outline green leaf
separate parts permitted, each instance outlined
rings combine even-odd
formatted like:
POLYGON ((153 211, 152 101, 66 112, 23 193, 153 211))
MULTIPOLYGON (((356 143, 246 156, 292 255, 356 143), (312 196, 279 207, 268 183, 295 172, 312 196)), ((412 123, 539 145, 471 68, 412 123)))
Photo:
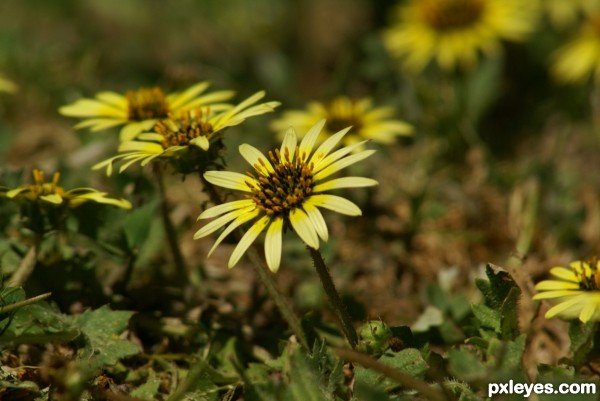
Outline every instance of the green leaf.
POLYGON ((501 312, 501 338, 505 340, 515 340, 519 334, 518 315, 518 302, 522 291, 517 287, 512 287, 509 291, 502 305, 501 312))
POLYGON ((469 382, 481 380, 487 378, 488 374, 487 368, 477 355, 468 347, 461 347, 459 348, 452 348, 447 352, 449 363, 449 370, 453 375, 459 379, 464 380, 469 382))
POLYGON ((494 309, 501 309, 512 288, 518 288, 518 287, 508 272, 498 266, 490 264, 487 264, 486 269, 486 274, 489 281, 482 280, 480 279, 476 280, 476 284, 484 296, 485 300, 485 304, 494 309))
POLYGON ((513 380, 521 379, 525 380, 521 363, 525 347, 526 335, 523 334, 514 341, 503 341, 495 338, 490 340, 487 355, 487 365, 491 368, 494 373, 494 379, 512 378, 513 380))
POLYGON ((12 321, 8 328, 0 337, 0 346, 8 344, 37 343, 42 344, 57 341, 65 342, 72 340, 78 336, 80 332, 69 317, 63 314, 55 307, 45 302, 39 302, 39 303, 28 305, 21 308, 15 313, 12 321))
POLYGON ((157 377, 154 370, 150 369, 147 381, 132 391, 130 395, 134 397, 140 398, 149 401, 155 400, 161 381, 160 377, 157 377))
MULTIPOLYGON (((419 350, 412 348, 408 348, 396 353, 388 352, 381 356, 378 361, 393 368, 400 370, 414 377, 423 377, 428 368, 428 364, 423 358, 419 350)), ((398 387, 397 382, 391 380, 377 372, 360 366, 355 367, 355 377, 357 384, 360 380, 366 387, 373 389, 379 389, 388 392, 398 387)))
POLYGON ((500 311, 491 308, 485 305, 479 304, 472 304, 472 310, 476 318, 480 322, 483 327, 491 329, 495 332, 499 334, 501 331, 501 315, 500 311))
POLYGON ((95 310, 89 310, 78 316, 74 320, 74 322, 84 335, 85 346, 77 351, 83 361, 88 361, 92 367, 99 367, 116 364, 122 358, 137 354, 140 350, 137 345, 129 341, 119 337, 127 327, 129 320, 133 313, 129 311, 111 311, 107 305, 95 310))
POLYGON ((128 214, 124 221, 123 228, 130 248, 134 248, 137 247, 145 241, 149 234, 153 220, 156 215, 156 210, 160 201, 156 200, 135 209, 128 214))
POLYGON ((577 319, 570 322, 569 329, 569 335, 571 342, 570 350, 573 354, 573 364, 578 367, 584 364, 588 357, 594 345, 594 336, 596 332, 597 325, 593 322, 583 323, 577 319))

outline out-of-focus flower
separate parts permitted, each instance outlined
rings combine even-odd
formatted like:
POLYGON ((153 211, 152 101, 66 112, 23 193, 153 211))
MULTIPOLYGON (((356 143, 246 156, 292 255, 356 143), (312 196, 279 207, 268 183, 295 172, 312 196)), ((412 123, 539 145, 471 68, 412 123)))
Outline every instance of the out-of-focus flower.
POLYGON ((209 93, 205 93, 210 84, 206 82, 201 82, 180 93, 165 94, 160 88, 156 87, 127 91, 124 95, 114 92, 99 92, 94 99, 80 99, 71 104, 60 107, 59 112, 66 116, 84 119, 74 127, 78 129, 89 128, 93 131, 100 131, 119 126, 123 126, 120 132, 120 141, 132 140, 141 132, 150 130, 157 121, 167 118, 169 114, 198 107, 210 106, 213 111, 224 110, 232 106, 222 103, 234 96, 234 91, 220 91, 209 93))
POLYGON ((271 127, 282 135, 291 127, 300 132, 307 132, 315 123, 326 118, 326 123, 322 132, 328 136, 349 126, 353 127, 351 132, 343 138, 343 145, 349 145, 367 139, 384 144, 392 144, 398 136, 407 136, 412 134, 414 128, 404 121, 393 119, 394 111, 392 107, 374 107, 370 98, 354 100, 344 96, 339 96, 326 103, 314 101, 308 104, 306 110, 293 110, 285 111, 281 118, 272 122, 271 127))
POLYGON ((35 169, 33 171, 33 183, 19 186, 13 189, 6 187, 0 186, 0 197, 11 199, 23 204, 36 203, 50 207, 57 207, 64 206, 72 208, 87 202, 93 202, 111 205, 127 209, 132 207, 131 203, 124 199, 111 198, 105 193, 92 188, 78 188, 67 190, 57 184, 61 175, 58 171, 53 174, 52 181, 46 182, 43 171, 35 169))
POLYGON ((577 21, 580 14, 585 13, 592 12, 592 10, 597 9, 600 4, 599 0, 542 0, 543 9, 552 25, 558 28, 563 28, 577 21))
POLYGON ((346 128, 332 135, 312 152, 326 120, 322 120, 309 129, 298 147, 296 134, 292 128, 287 131, 280 148, 268 152, 268 157, 249 144, 242 144, 239 149, 242 156, 255 169, 254 173, 243 174, 226 171, 209 171, 204 174, 205 179, 214 185, 245 192, 245 199, 233 201, 212 207, 201 213, 198 219, 216 218, 195 233, 195 239, 204 237, 227 225, 209 252, 209 256, 223 239, 242 224, 255 220, 250 228, 241 239, 229 259, 228 266, 233 267, 262 231, 266 229, 265 250, 266 262, 271 271, 275 272, 279 269, 282 250, 282 237, 285 227, 291 227, 308 246, 318 250, 321 240, 328 241, 328 229, 319 208, 323 208, 354 217, 361 214, 359 207, 347 199, 326 192, 339 188, 363 187, 377 185, 375 180, 362 177, 346 177, 330 179, 331 175, 372 155, 374 150, 366 150, 352 154, 355 148, 361 146, 364 141, 331 152, 351 127, 346 128))
POLYGON ((17 88, 17 85, 11 81, 7 79, 0 76, 0 92, 5 92, 12 93, 16 92, 17 88))
MULTIPOLYGON (((93 169, 106 168, 108 176, 112 174, 113 163, 117 161, 124 161, 118 172, 122 172, 133 164, 138 162, 144 166, 156 159, 166 159, 177 162, 184 158, 191 170, 206 167, 211 161, 201 155, 211 150, 211 145, 220 140, 225 128, 241 124, 247 118, 273 111, 280 103, 274 101, 255 104, 266 95, 262 90, 251 96, 236 106, 227 110, 215 113, 210 107, 204 109, 198 108, 178 113, 156 123, 152 132, 146 132, 139 134, 134 140, 122 141, 118 149, 119 154, 95 165, 93 169), (203 166, 193 165, 198 162, 202 162, 203 166)), ((220 157, 219 152, 221 146, 210 154, 215 158, 220 157)), ((182 173, 189 172, 187 167, 182 173)))
POLYGON ((562 47, 557 50, 553 57, 554 59, 551 71, 557 81, 565 83, 580 83, 588 79, 592 74, 595 84, 600 84, 600 11, 596 13, 589 15, 580 28, 578 34, 570 41, 562 47))
POLYGON ((489 55, 498 54, 501 48, 501 40, 523 41, 535 28, 539 12, 537 0, 410 0, 405 4, 399 5, 395 13, 395 24, 384 32, 384 43, 392 55, 400 59, 406 69, 413 72, 420 72, 432 61, 436 63, 444 70, 452 70, 458 67, 467 69, 475 66, 480 52, 489 55))
POLYGON ((572 319, 579 318, 583 323, 600 320, 600 265, 597 258, 593 258, 590 262, 576 261, 569 263, 569 268, 561 267, 555 267, 549 272, 558 279, 541 281, 535 287, 538 292, 533 298, 537 300, 544 299, 556 299, 556 305, 549 309, 545 315, 546 318, 559 317, 565 319, 572 319))

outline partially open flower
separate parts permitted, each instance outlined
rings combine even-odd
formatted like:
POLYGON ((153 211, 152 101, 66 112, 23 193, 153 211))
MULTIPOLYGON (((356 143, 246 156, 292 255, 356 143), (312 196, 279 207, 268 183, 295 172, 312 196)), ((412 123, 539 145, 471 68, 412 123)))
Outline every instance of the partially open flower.
POLYGON ((93 202, 111 205, 127 209, 132 207, 131 203, 124 199, 118 199, 110 197, 105 193, 92 188, 78 188, 66 190, 58 184, 60 176, 60 172, 55 172, 50 182, 45 181, 44 172, 34 168, 33 173, 34 182, 31 184, 25 184, 13 189, 0 186, 0 197, 5 197, 21 203, 29 203, 34 202, 56 207, 58 206, 75 207, 87 202, 93 202))

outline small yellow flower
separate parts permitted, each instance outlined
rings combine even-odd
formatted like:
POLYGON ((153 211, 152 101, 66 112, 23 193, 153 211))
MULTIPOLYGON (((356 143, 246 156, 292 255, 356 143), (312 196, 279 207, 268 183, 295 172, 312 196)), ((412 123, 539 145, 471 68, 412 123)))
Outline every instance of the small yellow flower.
MULTIPOLYGON (((119 174, 138 161, 142 167, 156 159, 167 159, 171 160, 186 156, 186 152, 201 150, 208 151, 212 142, 218 141, 226 128, 240 124, 247 118, 270 112, 279 105, 279 101, 255 104, 266 95, 261 90, 234 107, 216 113, 210 108, 203 109, 199 108, 181 112, 155 124, 152 132, 144 132, 140 134, 133 140, 122 141, 118 149, 120 154, 95 165, 93 169, 106 168, 108 176, 112 174, 113 163, 117 161, 126 161, 119 169, 119 174)), ((194 154, 195 159, 200 155, 194 154)))
POLYGON ((539 283, 535 287, 539 292, 532 298, 536 300, 557 298, 558 303, 546 312, 545 318, 560 317, 564 319, 572 319, 579 318, 583 323, 600 320, 600 264, 596 257, 589 262, 575 261, 569 264, 570 268, 560 267, 555 267, 549 272, 559 280, 546 280, 539 283))
POLYGON ((590 15, 583 23, 578 33, 572 40, 556 51, 552 68, 552 74, 559 82, 568 83, 580 83, 588 79, 592 74, 595 84, 600 84, 600 11, 590 15))
POLYGON ((14 93, 17 89, 17 85, 12 82, 11 81, 0 76, 0 92, 14 93))
POLYGON ((120 141, 133 140, 141 132, 150 130, 158 120, 167 118, 169 114, 198 107, 210 106, 213 111, 228 109, 230 105, 219 103, 230 99, 235 94, 231 91, 220 91, 204 94, 210 84, 206 82, 201 82, 180 93, 165 94, 159 87, 143 88, 133 91, 127 91, 124 95, 109 91, 98 93, 94 99, 81 99, 60 108, 59 112, 66 116, 85 119, 74 127, 78 129, 89 128, 93 131, 100 131, 119 126, 123 126, 120 132, 120 141))
POLYGON ((396 24, 384 32, 384 42, 390 53, 400 59, 407 71, 418 72, 426 68, 430 62, 435 61, 443 70, 450 71, 458 67, 468 69, 475 65, 480 52, 488 56, 499 53, 501 40, 523 41, 535 28, 538 11, 537 0, 410 0, 405 4, 399 5, 395 14, 396 24))
POLYGON ((280 148, 268 152, 268 156, 248 144, 242 144, 239 148, 241 155, 255 169, 254 173, 243 174, 225 171, 209 171, 204 174, 205 179, 214 185, 245 192, 245 199, 233 201, 210 208, 201 213, 198 219, 216 218, 195 233, 194 239, 202 238, 227 225, 209 252, 209 256, 224 238, 244 223, 257 219, 236 246, 228 262, 229 269, 234 266, 262 231, 266 229, 265 250, 266 262, 271 271, 276 272, 279 268, 282 250, 282 235, 285 227, 291 227, 308 246, 318 250, 320 241, 328 241, 328 229, 319 208, 323 208, 352 216, 362 215, 360 208, 346 198, 325 193, 333 189, 372 186, 378 183, 373 179, 361 177, 348 177, 329 179, 331 175, 372 155, 374 150, 366 150, 352 154, 354 149, 361 146, 365 141, 348 146, 330 153, 351 128, 346 128, 332 135, 313 151, 319 135, 326 122, 322 120, 309 129, 298 147, 296 134, 292 128, 287 131, 280 148))
POLYGON ((390 144, 394 142, 397 136, 407 136, 412 134, 414 128, 404 121, 391 119, 395 111, 390 107, 374 107, 371 100, 367 98, 356 100, 343 96, 339 96, 327 103, 315 102, 310 102, 305 110, 292 110, 284 112, 280 119, 273 121, 270 127, 283 135, 288 128, 292 127, 301 132, 307 132, 314 124, 323 119, 327 121, 322 131, 328 136, 348 126, 352 126, 352 132, 342 140, 346 146, 367 139, 384 144, 390 144))
POLYGON ((131 203, 124 199, 117 199, 108 197, 106 193, 98 191, 92 188, 78 188, 67 190, 57 184, 61 173, 55 172, 51 182, 46 182, 43 171, 35 169, 33 171, 33 184, 26 184, 13 189, 0 186, 0 197, 4 197, 15 200, 20 203, 36 203, 53 207, 64 206, 73 208, 90 201, 103 204, 108 204, 127 209, 132 207, 131 203))

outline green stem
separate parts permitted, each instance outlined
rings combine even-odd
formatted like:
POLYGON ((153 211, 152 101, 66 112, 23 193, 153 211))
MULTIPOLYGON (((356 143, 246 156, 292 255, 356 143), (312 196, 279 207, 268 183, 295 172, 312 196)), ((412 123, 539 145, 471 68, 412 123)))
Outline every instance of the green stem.
POLYGON ((2 306, 0 306, 0 314, 6 313, 15 310, 24 306, 30 305, 45 299, 51 296, 50 292, 39 295, 17 302, 2 306))
MULTIPOLYGON (((287 300, 279 291, 273 275, 261 258, 258 252, 253 245, 246 252, 253 266, 269 295, 275 303, 281 314, 298 340, 306 349, 310 350, 307 339, 301 325, 300 321, 287 300)), ((212 184, 207 181, 202 174, 199 174, 202 183, 211 200, 214 204, 219 205, 223 203, 221 197, 212 184)), ((238 241, 243 237, 244 231, 239 229, 233 233, 238 241)))
POLYGON ((169 207, 168 201, 166 196, 166 192, 162 174, 159 164, 155 164, 153 170, 159 191, 161 212, 165 233, 172 255, 176 270, 177 278, 183 282, 187 276, 187 270, 185 264, 177 239, 177 234, 173 224, 170 218, 169 207))
POLYGON ((446 401, 448 398, 446 394, 433 388, 426 382, 411 376, 399 370, 383 364, 371 357, 367 355, 351 349, 335 349, 335 353, 340 357, 346 360, 360 364, 367 368, 374 370, 398 382, 403 386, 417 391, 422 394, 425 398, 434 401, 446 401))
POLYGON ((9 280, 7 285, 11 287, 19 287, 23 285, 27 280, 33 271, 37 262, 37 258, 39 250, 41 239, 39 235, 36 235, 35 239, 33 244, 24 257, 21 262, 17 269, 13 274, 9 280))
POLYGON ((340 323, 345 336, 352 348, 355 348, 358 343, 358 336, 355 330, 350 316, 336 289, 328 269, 319 250, 307 246, 324 289, 330 304, 334 311, 340 323))

